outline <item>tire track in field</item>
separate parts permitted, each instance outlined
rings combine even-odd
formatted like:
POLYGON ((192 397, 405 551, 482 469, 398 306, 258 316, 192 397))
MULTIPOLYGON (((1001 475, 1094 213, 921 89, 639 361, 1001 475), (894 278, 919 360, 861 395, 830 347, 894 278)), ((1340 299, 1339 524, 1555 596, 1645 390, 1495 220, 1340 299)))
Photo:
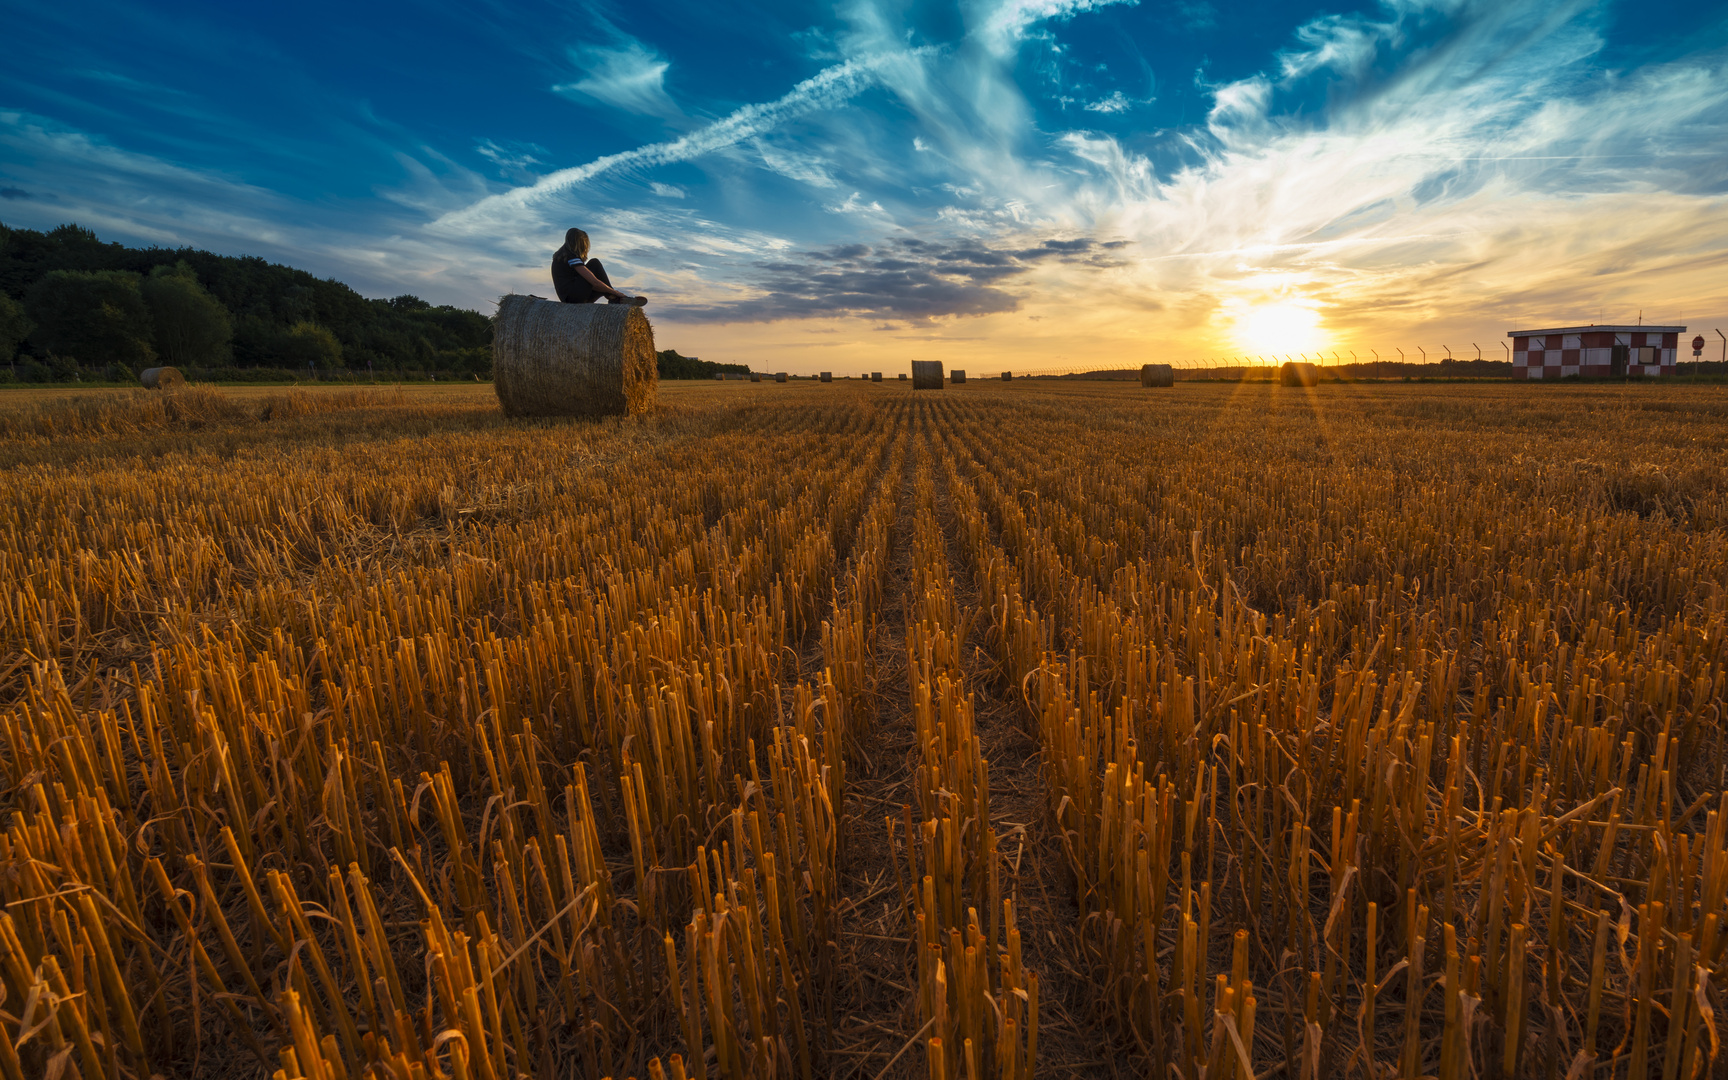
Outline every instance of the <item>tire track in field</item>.
MULTIPOLYGON (((897 813, 910 787, 909 757, 915 745, 905 643, 905 621, 912 571, 912 533, 914 518, 914 478, 926 452, 921 440, 922 408, 914 402, 895 417, 896 437, 908 441, 908 451, 895 483, 898 508, 890 542, 891 556, 882 605, 869 646, 870 665, 875 675, 873 709, 857 723, 859 758, 850 776, 840 845, 847 854, 841 868, 841 892, 847 899, 839 933, 843 970, 834 994, 837 1018, 829 1075, 839 1080, 877 1076, 916 1031, 915 990, 910 984, 906 957, 910 944, 899 910, 900 900, 894 877, 893 852, 883 821, 884 815, 897 813)), ((896 1076, 917 1076, 923 1058, 909 1052, 894 1062, 896 1076)))
MULTIPOLYGON (((982 593, 959 531, 947 469, 936 469, 937 510, 947 544, 949 568, 955 594, 970 629, 964 652, 965 687, 974 700, 974 727, 989 765, 991 818, 998 835, 1004 894, 1015 896, 1026 966, 1040 973, 1038 1077, 1094 1077, 1117 1074, 1113 1053, 1099 1054, 1100 1039, 1087 1020, 1087 978, 1074 968, 1075 930, 1081 914, 1074 897, 1073 879, 1060 846, 1049 828, 1039 742, 1028 730, 1018 681, 993 658, 988 647, 988 600, 982 593)), ((962 432, 966 429, 956 406, 945 402, 938 413, 944 430, 962 432)), ((963 484, 972 465, 963 455, 950 457, 945 443, 937 453, 954 461, 963 484)))

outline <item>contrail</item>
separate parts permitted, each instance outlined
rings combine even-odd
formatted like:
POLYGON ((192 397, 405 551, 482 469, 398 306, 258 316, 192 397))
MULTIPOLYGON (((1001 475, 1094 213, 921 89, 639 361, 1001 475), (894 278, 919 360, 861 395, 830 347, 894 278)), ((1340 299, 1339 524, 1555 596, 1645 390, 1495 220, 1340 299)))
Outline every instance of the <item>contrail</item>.
POLYGON ((550 173, 533 183, 492 195, 437 219, 429 225, 433 230, 464 233, 486 229, 489 223, 562 193, 601 174, 623 167, 660 165, 693 159, 760 135, 788 121, 815 111, 836 107, 878 82, 878 71, 890 62, 910 59, 935 51, 931 46, 905 52, 873 55, 832 66, 797 84, 782 97, 771 102, 746 105, 714 123, 679 138, 600 157, 588 163, 550 173))

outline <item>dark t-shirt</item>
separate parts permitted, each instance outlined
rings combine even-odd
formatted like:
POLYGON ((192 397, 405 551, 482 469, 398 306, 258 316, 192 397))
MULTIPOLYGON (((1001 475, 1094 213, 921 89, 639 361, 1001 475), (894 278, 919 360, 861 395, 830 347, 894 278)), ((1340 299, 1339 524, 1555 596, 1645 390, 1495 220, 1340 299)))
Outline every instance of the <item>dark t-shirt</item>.
POLYGON ((554 288, 559 299, 564 302, 579 303, 592 302, 596 296, 596 292, 590 283, 567 261, 569 257, 561 251, 554 254, 551 265, 551 274, 554 288))

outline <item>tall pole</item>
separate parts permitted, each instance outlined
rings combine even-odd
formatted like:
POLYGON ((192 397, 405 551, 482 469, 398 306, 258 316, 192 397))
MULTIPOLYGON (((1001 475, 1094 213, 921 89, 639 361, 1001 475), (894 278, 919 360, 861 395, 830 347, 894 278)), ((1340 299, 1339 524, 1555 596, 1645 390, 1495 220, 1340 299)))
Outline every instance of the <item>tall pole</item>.
POLYGON ((1728 368, 1728 335, 1724 335, 1720 329, 1714 330, 1723 340, 1723 364, 1728 368))

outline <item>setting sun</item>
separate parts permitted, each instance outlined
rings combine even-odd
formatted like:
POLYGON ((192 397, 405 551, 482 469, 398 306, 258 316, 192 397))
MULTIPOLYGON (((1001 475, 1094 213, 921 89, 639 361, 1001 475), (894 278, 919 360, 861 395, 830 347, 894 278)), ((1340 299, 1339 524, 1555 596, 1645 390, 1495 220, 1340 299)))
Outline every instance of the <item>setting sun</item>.
POLYGON ((1259 355, 1298 353, 1320 349, 1327 341, 1319 311, 1312 301, 1286 298, 1268 302, 1227 305, 1230 347, 1259 355))

